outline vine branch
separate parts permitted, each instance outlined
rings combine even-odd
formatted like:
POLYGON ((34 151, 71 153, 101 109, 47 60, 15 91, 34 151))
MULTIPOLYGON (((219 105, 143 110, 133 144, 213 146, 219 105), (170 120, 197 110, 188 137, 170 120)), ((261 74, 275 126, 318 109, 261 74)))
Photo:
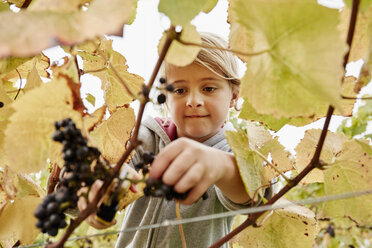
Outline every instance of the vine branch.
MULTIPOLYGON (((329 105, 326 118, 315 152, 311 161, 295 178, 291 180, 291 183, 286 185, 265 204, 264 206, 273 204, 283 196, 291 189, 296 186, 299 182, 315 168, 317 168, 319 161, 320 156, 326 136, 329 125, 332 115, 334 111, 334 107, 330 106, 329 105)), ((263 211, 252 214, 247 220, 237 227, 224 237, 208 248, 216 248, 222 246, 226 242, 249 226, 254 225, 259 217, 267 211, 263 211)), ((359 0, 353 0, 352 10, 349 27, 347 39, 347 43, 350 48, 352 43, 353 38, 359 5, 359 0)), ((350 52, 350 49, 349 49, 344 58, 344 68, 346 68, 350 52)))
POLYGON ((372 97, 352 97, 341 95, 342 100, 343 99, 352 100, 372 100, 372 97))
POLYGON ((22 85, 22 78, 19 71, 18 70, 17 68, 16 71, 18 73, 20 81, 20 84, 16 94, 14 98, 14 100, 16 100, 20 92, 22 85))
MULTIPOLYGON (((146 97, 145 101, 141 102, 139 111, 134 131, 130 141, 129 145, 122 155, 119 161, 113 168, 109 177, 107 177, 103 184, 97 192, 93 199, 88 204, 86 208, 82 211, 79 214, 75 219, 71 220, 70 224, 65 231, 62 236, 58 241, 54 243, 50 243, 45 246, 48 248, 53 248, 62 247, 74 230, 91 214, 97 211, 97 206, 100 199, 101 199, 111 183, 112 183, 113 179, 119 176, 120 169, 131 153, 140 143, 138 139, 138 133, 140 125, 142 119, 145 106, 150 100, 146 97)), ((174 28, 171 28, 168 35, 156 65, 153 71, 153 73, 148 84, 149 89, 153 85, 154 81, 167 52, 172 41, 174 36, 170 35, 175 33, 174 28)))

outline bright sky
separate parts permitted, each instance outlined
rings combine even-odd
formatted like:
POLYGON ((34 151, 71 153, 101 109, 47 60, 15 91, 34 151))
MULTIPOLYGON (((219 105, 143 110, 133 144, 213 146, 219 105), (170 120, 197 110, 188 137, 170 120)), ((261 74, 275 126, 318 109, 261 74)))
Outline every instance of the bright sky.
MULTIPOLYGON (((140 0, 138 3, 137 16, 133 24, 124 27, 124 37, 109 37, 114 40, 113 45, 114 49, 124 55, 127 60, 130 72, 135 73, 143 77, 146 83, 150 77, 158 56, 157 49, 157 45, 163 33, 170 25, 169 19, 165 16, 157 11, 158 4, 159 0, 140 0)), ((197 26, 198 31, 206 31, 218 34, 227 40, 229 32, 229 25, 226 21, 228 4, 228 0, 219 0, 217 5, 209 14, 201 14, 194 19, 192 23, 197 26)), ((312 124, 301 128, 299 128, 287 125, 278 132, 279 140, 288 150, 292 151, 303 136, 305 131, 310 128, 321 128, 323 124, 324 120, 320 120, 312 124)), ((82 94, 84 96, 89 92, 96 97, 96 106, 90 108, 88 112, 92 112, 103 104, 103 94, 100 89, 101 85, 99 80, 92 76, 84 75, 81 81, 89 83, 83 83, 82 94)), ((347 74, 358 76, 363 61, 358 61, 349 66, 347 74)), ((56 59, 61 58, 65 55, 61 49, 55 48, 46 50, 46 55, 56 59)), ((335 8, 341 8, 343 4, 342 0, 322 0, 321 3, 335 8)), ((344 118, 338 117, 332 117, 330 130, 335 131, 340 122, 344 118)), ((147 105, 145 114, 158 115, 152 106, 147 105)), ((365 94, 372 91, 372 84, 362 90, 361 94, 365 94)), ((241 63, 241 75, 243 75, 245 69, 243 63, 241 63)), ((136 109, 138 104, 131 104, 136 109)), ((370 125, 368 130, 372 130, 372 125, 370 125)), ((93 106, 89 103, 86 103, 87 106, 93 106)))

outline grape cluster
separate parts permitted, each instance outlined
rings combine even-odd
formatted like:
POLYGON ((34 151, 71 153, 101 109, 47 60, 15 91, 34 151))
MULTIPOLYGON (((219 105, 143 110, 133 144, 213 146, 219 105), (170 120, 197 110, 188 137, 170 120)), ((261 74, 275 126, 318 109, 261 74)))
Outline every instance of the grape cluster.
POLYGON ((63 158, 65 162, 64 166, 67 176, 62 179, 60 183, 64 186, 69 187, 79 188, 82 186, 88 186, 92 184, 95 180, 92 176, 91 163, 95 160, 97 160, 100 155, 99 149, 87 146, 87 140, 82 136, 81 131, 77 129, 73 121, 69 118, 60 121, 55 122, 56 132, 52 136, 53 140, 59 142, 63 143, 63 158))
MULTIPOLYGON (((173 186, 168 185, 163 182, 161 178, 157 179, 151 178, 150 177, 146 179, 146 186, 143 191, 144 191, 145 196, 164 197, 168 200, 174 200, 172 199, 182 200, 186 199, 187 195, 188 195, 189 191, 183 193, 179 193, 175 191, 173 186)), ((147 174, 150 166, 155 158, 155 155, 152 153, 146 152, 142 154, 142 161, 135 165, 135 168, 138 170, 142 169, 143 176, 147 174)), ((208 198, 207 192, 205 192, 202 197, 204 200, 208 198)))
POLYGON ((65 228, 67 224, 65 220, 65 216, 63 210, 70 206, 76 206, 78 198, 69 188, 62 187, 55 192, 46 196, 43 200, 43 202, 39 205, 34 213, 35 216, 38 220, 36 225, 43 233, 47 233, 52 236, 57 235, 59 228, 65 228))
POLYGON ((140 170, 142 170, 143 175, 146 175, 148 173, 149 169, 149 167, 152 163, 155 158, 155 155, 153 153, 149 152, 144 152, 141 157, 142 160, 134 166, 137 171, 140 170))
POLYGON ((59 228, 64 228, 66 224, 64 212, 67 208, 73 208, 77 206, 78 196, 78 190, 82 187, 91 185, 95 180, 104 178, 107 171, 98 159, 101 154, 97 148, 87 146, 87 139, 83 137, 80 130, 76 128, 75 123, 69 118, 62 120, 54 123, 56 130, 52 136, 52 140, 63 143, 63 154, 64 164, 58 189, 53 193, 46 196, 43 201, 38 207, 34 213, 35 216, 38 220, 36 225, 44 233, 54 236, 57 234, 59 228), (96 165, 92 171, 91 167, 92 161, 97 161, 96 165))

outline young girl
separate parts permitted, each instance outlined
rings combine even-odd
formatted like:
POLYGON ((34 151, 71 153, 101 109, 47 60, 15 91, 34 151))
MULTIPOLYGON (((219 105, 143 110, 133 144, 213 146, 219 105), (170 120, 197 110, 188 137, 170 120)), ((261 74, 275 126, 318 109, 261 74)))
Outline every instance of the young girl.
MULTIPOLYGON (((164 67, 164 76, 168 84, 173 84, 174 88, 173 92, 167 93, 167 107, 170 113, 170 120, 147 118, 142 123, 139 139, 144 142, 130 163, 135 164, 139 159, 142 152, 149 151, 157 154, 149 173, 150 177, 157 179, 162 177, 164 184, 173 185, 176 192, 183 193, 189 191, 187 198, 181 201, 180 211, 183 219, 234 210, 245 207, 250 204, 249 198, 242 183, 234 157, 223 133, 229 126, 227 122, 229 107, 235 107, 239 92, 239 83, 236 58, 229 52, 213 49, 206 49, 202 48, 194 62, 186 67, 178 67, 167 64, 164 67), (207 200, 200 199, 206 190, 209 196, 207 200)), ((175 201, 168 201, 164 198, 142 197, 134 202, 127 208, 122 229, 158 223, 168 220, 176 219, 175 201)), ((116 247, 182 247, 181 239, 178 226, 173 226, 133 232, 121 232, 116 247)), ((208 247, 231 231, 233 217, 193 223, 183 224, 184 235, 188 247, 208 247)), ((227 47, 226 43, 220 38, 211 34, 201 34, 203 44, 210 46, 227 47)))
MULTIPOLYGON (((224 135, 224 131, 232 127, 227 121, 229 108, 234 107, 238 98, 240 81, 238 75, 236 58, 232 53, 215 49, 208 49, 202 48, 194 62, 186 67, 178 67, 167 64, 164 67, 164 77, 168 84, 173 84, 175 90, 167 93, 166 105, 170 113, 170 119, 150 118, 143 119, 138 138, 144 142, 137 150, 131 161, 132 165, 140 162, 142 152, 152 152, 157 155, 150 169, 149 176, 156 179, 161 178, 165 184, 174 186, 175 191, 182 193, 189 191, 186 199, 181 201, 180 213, 183 219, 235 210, 246 207, 251 204, 250 199, 244 188, 234 157, 224 135), (208 198, 204 201, 200 197, 208 191, 208 198)), ((160 223, 166 220, 176 219, 176 201, 168 201, 164 198, 150 197, 141 197, 127 207, 122 229, 160 223)), ((183 247, 178 225, 134 232, 121 232, 115 247, 172 247, 183 247)), ((233 216, 207 221, 183 224, 184 235, 188 247, 201 248, 208 247, 230 232, 233 220, 233 216)), ((227 47, 226 42, 215 35, 207 33, 201 33, 202 41, 206 46, 227 47)), ((223 246, 228 248, 228 243, 223 246)), ((96 223, 95 227, 101 227, 96 223)))

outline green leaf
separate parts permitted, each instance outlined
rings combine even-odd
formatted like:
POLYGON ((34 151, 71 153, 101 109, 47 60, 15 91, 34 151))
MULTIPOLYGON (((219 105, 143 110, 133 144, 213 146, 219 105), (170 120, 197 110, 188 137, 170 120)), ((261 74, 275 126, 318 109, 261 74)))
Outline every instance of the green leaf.
POLYGON ((217 4, 217 0, 176 0, 178 1, 170 0, 160 0, 158 7, 159 11, 167 15, 171 20, 172 24, 177 25, 185 25, 189 23, 194 17, 202 11, 205 12, 209 12, 217 4))
MULTIPOLYGON (((319 230, 315 215, 311 210, 301 206, 293 206, 282 209, 278 209, 273 211, 269 211, 259 218, 257 222, 259 226, 258 228, 250 226, 232 238, 230 245, 233 247, 238 247, 247 248, 254 247, 259 248, 276 247, 280 247, 284 248, 289 247, 296 247, 311 248, 314 241, 315 237, 319 230)), ((289 201, 282 198, 275 204, 287 204, 289 201)))
POLYGON ((257 113, 257 112, 247 100, 245 100, 242 107, 239 117, 240 118, 247 120, 257 121, 263 124, 269 128, 270 129, 276 131, 280 130, 285 124, 288 124, 296 126, 303 126, 312 122, 320 118, 322 116, 316 116, 314 115, 306 117, 299 117, 289 118, 283 117, 277 118, 269 114, 261 114, 257 113))
POLYGON ((257 200, 259 195, 263 193, 262 189, 259 190, 257 195, 256 191, 262 186, 266 184, 263 178, 263 159, 254 152, 249 148, 249 143, 248 138, 243 131, 238 130, 237 132, 231 131, 226 131, 225 135, 230 146, 234 153, 242 180, 245 186, 245 188, 251 199, 257 200))
MULTIPOLYGON (((372 165, 371 148, 368 144, 358 141, 352 140, 345 142, 342 151, 336 162, 330 165, 330 168, 325 171, 324 178, 325 194, 327 195, 342 194, 350 192, 354 192, 372 189, 372 165)), ((323 217, 337 218, 349 217, 361 226, 372 224, 372 197, 370 194, 354 198, 344 199, 335 201, 325 202, 322 214, 323 217)))
MULTIPOLYGON (((366 10, 371 6, 372 0, 361 0, 359 6, 359 10, 362 11, 362 12, 366 10)), ((352 7, 352 1, 354 0, 344 0, 345 4, 350 8, 352 7)))
POLYGON ((88 93, 87 94, 87 95, 85 99, 91 104, 92 104, 94 108, 95 105, 95 100, 96 100, 94 96, 92 94, 88 93))
POLYGON ((255 56, 250 56, 247 60, 247 69, 242 81, 241 96, 245 97, 255 110, 260 114, 271 115, 276 118, 287 117, 310 116, 314 115, 321 116, 326 115, 326 108, 330 104, 340 109, 340 94, 341 90, 340 83, 344 73, 343 68, 343 58, 346 46, 337 28, 339 15, 338 11, 321 6, 312 0, 295 1, 289 0, 232 0, 229 18, 232 23, 237 22, 247 30, 248 37, 245 51, 256 52, 267 51, 255 56))

